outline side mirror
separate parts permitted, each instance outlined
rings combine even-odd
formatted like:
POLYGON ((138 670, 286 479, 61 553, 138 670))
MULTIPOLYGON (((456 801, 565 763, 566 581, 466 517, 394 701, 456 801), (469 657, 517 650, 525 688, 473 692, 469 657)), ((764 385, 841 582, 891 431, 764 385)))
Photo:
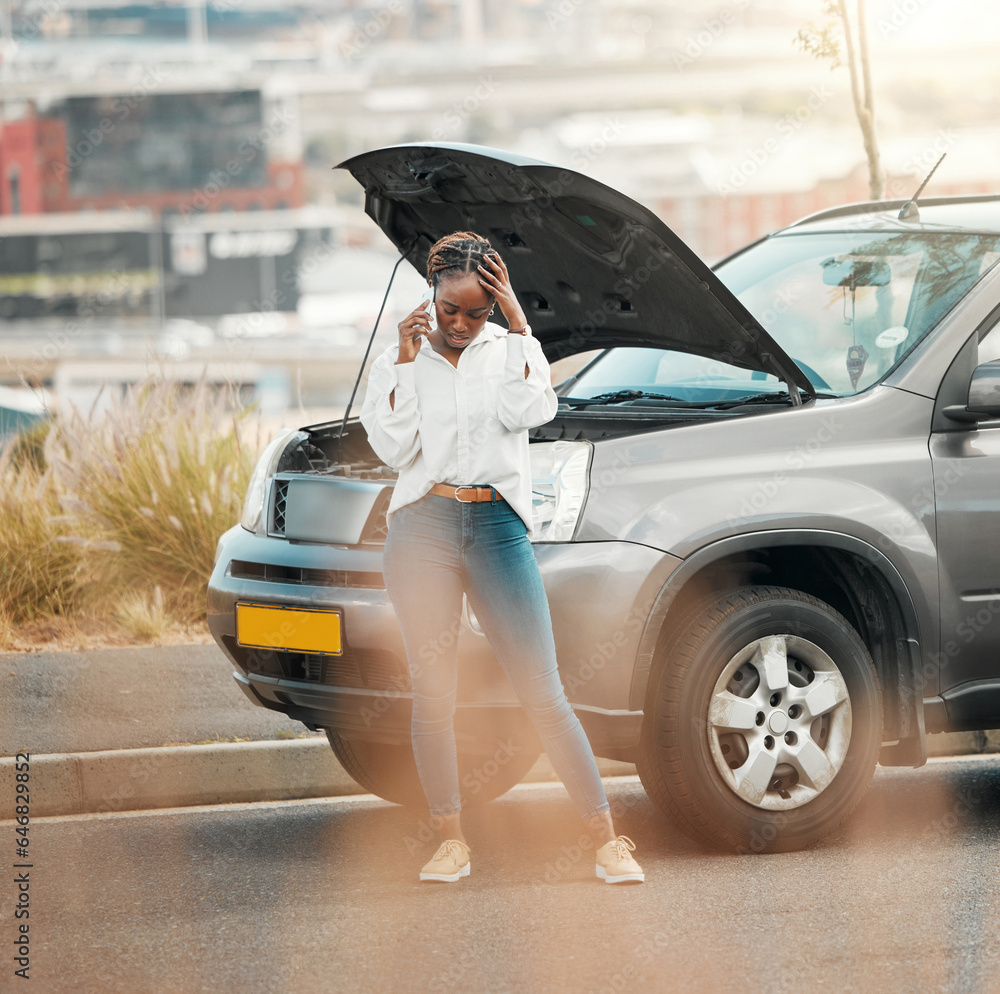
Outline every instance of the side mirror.
POLYGON ((979 365, 974 372, 970 384, 968 409, 973 412, 984 415, 984 419, 1000 418, 1000 361, 991 361, 979 365))
POLYGON ((974 371, 969 385, 968 403, 964 408, 957 405, 946 407, 943 413, 951 420, 966 423, 975 423, 986 420, 1000 419, 1000 361, 992 361, 981 364, 974 371))

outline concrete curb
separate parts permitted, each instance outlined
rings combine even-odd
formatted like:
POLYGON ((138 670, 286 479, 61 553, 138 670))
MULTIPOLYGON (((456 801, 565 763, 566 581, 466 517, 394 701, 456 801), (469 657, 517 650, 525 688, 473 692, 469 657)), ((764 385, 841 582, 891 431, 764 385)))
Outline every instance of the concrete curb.
MULTIPOLYGON (((341 768, 324 737, 291 741, 246 742, 31 756, 29 775, 30 817, 38 817, 216 804, 330 797, 367 793, 341 768)), ((15 757, 0 759, 0 820, 13 819, 16 813, 15 757)), ((555 774, 543 755, 524 779, 528 781, 555 780, 555 774)), ((601 776, 629 774, 636 772, 631 764, 598 759, 601 776)))
MULTIPOLYGON (((326 740, 308 740, 230 743, 31 756, 30 765, 30 808, 32 817, 250 801, 308 798, 365 792, 338 765, 326 740)), ((0 759, 0 819, 15 817, 14 758, 0 759)))
MULTIPOLYGON (((31 754, 28 780, 30 817, 40 817, 218 804, 332 797, 367 793, 340 766, 325 738, 192 745, 43 755, 31 754)), ((954 733, 929 737, 929 754, 934 757, 996 751, 996 733, 954 733), (976 742, 965 741, 974 734, 976 742)), ((0 758, 0 822, 16 816, 16 757, 0 758)), ((544 753, 521 782, 550 782, 558 779, 544 753)), ((635 765, 598 758, 597 765, 602 777, 635 774, 635 765)))

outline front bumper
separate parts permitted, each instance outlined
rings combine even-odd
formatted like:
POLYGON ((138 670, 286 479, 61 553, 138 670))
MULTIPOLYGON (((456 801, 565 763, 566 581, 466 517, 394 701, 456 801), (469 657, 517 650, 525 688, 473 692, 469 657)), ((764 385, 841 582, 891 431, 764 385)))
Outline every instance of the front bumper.
MULTIPOLYGON (((253 534, 237 526, 223 537, 208 591, 208 620, 213 636, 237 668, 235 679, 253 703, 279 711, 314 728, 333 728, 346 737, 394 743, 409 742, 411 701, 409 677, 400 631, 381 579, 381 549, 292 542, 253 534), (235 604, 242 600, 287 607, 338 608, 343 614, 343 656, 332 656, 248 649, 236 643, 235 604)), ((650 606, 677 561, 660 551, 629 543, 597 542, 534 546, 549 600, 561 676, 569 698, 597 754, 612 757, 628 756, 638 742, 643 712, 628 710, 628 697, 638 645, 650 606)), ((527 719, 485 638, 473 628, 466 614, 458 638, 460 665, 455 724, 457 741, 493 740, 527 719)))

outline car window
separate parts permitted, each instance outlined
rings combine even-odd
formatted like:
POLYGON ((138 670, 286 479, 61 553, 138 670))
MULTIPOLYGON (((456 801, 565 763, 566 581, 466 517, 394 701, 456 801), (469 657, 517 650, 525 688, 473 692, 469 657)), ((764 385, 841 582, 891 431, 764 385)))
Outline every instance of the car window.
POLYGON ((862 391, 882 379, 930 330, 998 258, 1000 235, 912 232, 852 232, 789 233, 769 238, 719 267, 718 274, 818 388, 844 396, 862 391))
POLYGON ((786 388, 775 376, 735 366, 721 361, 672 350, 635 347, 620 347, 606 351, 574 381, 570 382, 564 392, 575 398, 592 398, 621 391, 633 391, 667 396, 684 402, 707 403, 727 401, 759 393, 776 393, 786 388))
MULTIPOLYGON (((857 231, 780 235, 757 244, 718 268, 721 277, 805 374, 817 391, 845 396, 863 391, 882 379, 936 324, 961 297, 1000 257, 1000 236, 857 231)), ((601 352, 571 378, 553 375, 563 397, 588 399, 631 392, 662 396, 689 403, 713 404, 783 392, 787 387, 773 375, 682 352, 654 348, 620 347, 601 352)), ((656 397, 616 397, 613 402, 656 403, 656 397)), ((1000 340, 993 338, 982 346, 1000 353, 1000 340)))
MULTIPOLYGON (((978 364, 1000 360, 1000 322, 992 328, 987 330, 980 338, 978 357, 978 364)), ((1000 252, 992 252, 986 254, 983 261, 982 272, 983 272, 1000 262, 1000 252)))
POLYGON ((998 323, 981 338, 978 351, 978 364, 1000 360, 1000 323, 998 323))
POLYGON ((986 271, 990 269, 1000 261, 1000 251, 991 251, 984 254, 979 275, 985 274, 986 271))
POLYGON ((550 363, 550 382, 554 385, 559 385, 569 380, 582 370, 585 366, 602 353, 602 349, 595 349, 561 358, 550 363))

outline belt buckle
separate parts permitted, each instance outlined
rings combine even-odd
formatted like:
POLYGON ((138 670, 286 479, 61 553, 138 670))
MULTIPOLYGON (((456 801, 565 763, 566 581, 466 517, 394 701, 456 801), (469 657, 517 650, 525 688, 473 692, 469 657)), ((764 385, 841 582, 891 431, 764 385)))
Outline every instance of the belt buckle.
POLYGON ((462 503, 472 503, 477 502, 477 497, 470 500, 465 500, 459 497, 459 491, 465 489, 470 489, 478 491, 478 487, 467 485, 455 487, 455 499, 462 503))

